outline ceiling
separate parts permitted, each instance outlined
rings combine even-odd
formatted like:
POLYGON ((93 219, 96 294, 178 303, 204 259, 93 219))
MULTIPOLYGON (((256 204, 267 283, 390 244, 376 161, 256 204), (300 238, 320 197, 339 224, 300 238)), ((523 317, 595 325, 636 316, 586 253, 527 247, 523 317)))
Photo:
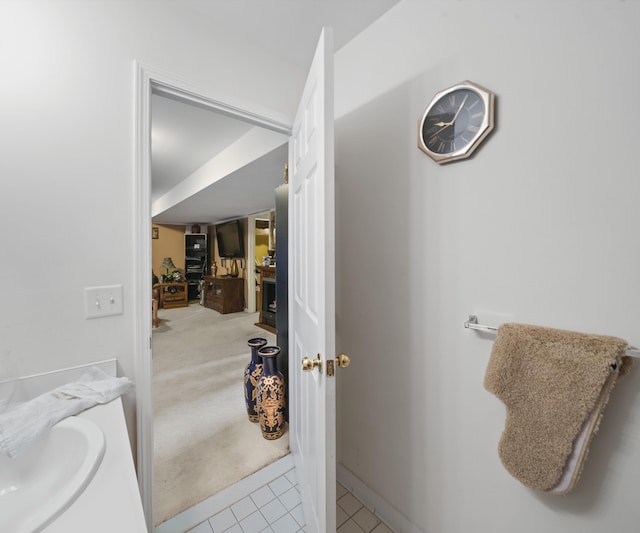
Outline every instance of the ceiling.
MULTIPOLYGON (((230 43, 241 38, 243 43, 264 49, 295 65, 306 68, 310 64, 322 26, 333 26, 335 50, 339 49, 400 0, 251 0, 182 0, 180 4, 181 8, 207 20, 213 31, 229 35, 230 43)), ((153 94, 152 102, 152 203, 165 195, 171 196, 171 191, 195 171, 199 169, 249 132, 254 126, 243 121, 166 96, 153 94)), ((188 198, 154 215, 153 222, 159 224, 214 223, 272 209, 274 204, 274 189, 283 182, 284 166, 287 161, 287 138, 283 135, 281 145, 188 198)))

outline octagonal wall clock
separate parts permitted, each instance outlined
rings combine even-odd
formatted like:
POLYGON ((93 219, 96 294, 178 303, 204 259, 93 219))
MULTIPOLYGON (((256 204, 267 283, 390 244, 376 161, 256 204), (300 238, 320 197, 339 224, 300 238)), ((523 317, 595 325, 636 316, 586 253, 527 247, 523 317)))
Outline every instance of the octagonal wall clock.
POLYGON ((441 164, 466 158, 470 156, 494 128, 494 93, 481 86, 469 81, 464 81, 441 91, 436 94, 420 119, 418 131, 418 147, 436 162, 441 164))

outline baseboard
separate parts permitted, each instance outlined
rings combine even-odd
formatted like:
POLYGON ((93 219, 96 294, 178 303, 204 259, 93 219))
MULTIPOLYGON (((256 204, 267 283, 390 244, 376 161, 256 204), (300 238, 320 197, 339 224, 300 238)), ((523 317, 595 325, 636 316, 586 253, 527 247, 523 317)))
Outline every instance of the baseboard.
POLYGON ((409 520, 379 495, 371 489, 361 480, 341 463, 337 463, 336 468, 336 473, 337 481, 342 485, 361 501, 368 508, 394 531, 398 533, 425 533, 409 520))

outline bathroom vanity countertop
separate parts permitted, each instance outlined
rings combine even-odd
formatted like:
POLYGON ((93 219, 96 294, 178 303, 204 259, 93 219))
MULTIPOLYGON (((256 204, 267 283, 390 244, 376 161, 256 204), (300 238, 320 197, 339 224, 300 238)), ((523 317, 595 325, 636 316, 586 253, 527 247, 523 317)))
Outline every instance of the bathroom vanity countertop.
POLYGON ((71 506, 42 532, 47 533, 73 533, 77 532, 106 533, 122 532, 133 533, 143 533, 147 532, 124 415, 121 398, 117 398, 106 404, 96 406, 80 413, 77 417, 88 419, 96 423, 104 433, 106 441, 105 455, 92 481, 71 506))

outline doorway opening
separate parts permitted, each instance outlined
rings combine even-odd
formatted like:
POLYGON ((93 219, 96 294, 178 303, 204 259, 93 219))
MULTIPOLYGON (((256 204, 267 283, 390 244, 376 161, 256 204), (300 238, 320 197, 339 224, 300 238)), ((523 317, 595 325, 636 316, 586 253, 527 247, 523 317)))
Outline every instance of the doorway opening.
POLYGON ((137 64, 136 77, 136 220, 134 268, 135 272, 134 302, 135 310, 135 351, 137 392, 136 396, 137 418, 137 468, 143 506, 148 526, 151 530, 154 523, 153 503, 154 449, 152 356, 151 342, 152 306, 146 303, 152 301, 152 285, 149 281, 151 270, 151 231, 152 209, 151 202, 152 182, 151 159, 151 106, 152 94, 161 94, 171 98, 175 98, 243 120, 266 130, 288 136, 290 132, 289 126, 277 120, 252 112, 253 104, 229 105, 212 96, 203 95, 182 80, 137 64))

